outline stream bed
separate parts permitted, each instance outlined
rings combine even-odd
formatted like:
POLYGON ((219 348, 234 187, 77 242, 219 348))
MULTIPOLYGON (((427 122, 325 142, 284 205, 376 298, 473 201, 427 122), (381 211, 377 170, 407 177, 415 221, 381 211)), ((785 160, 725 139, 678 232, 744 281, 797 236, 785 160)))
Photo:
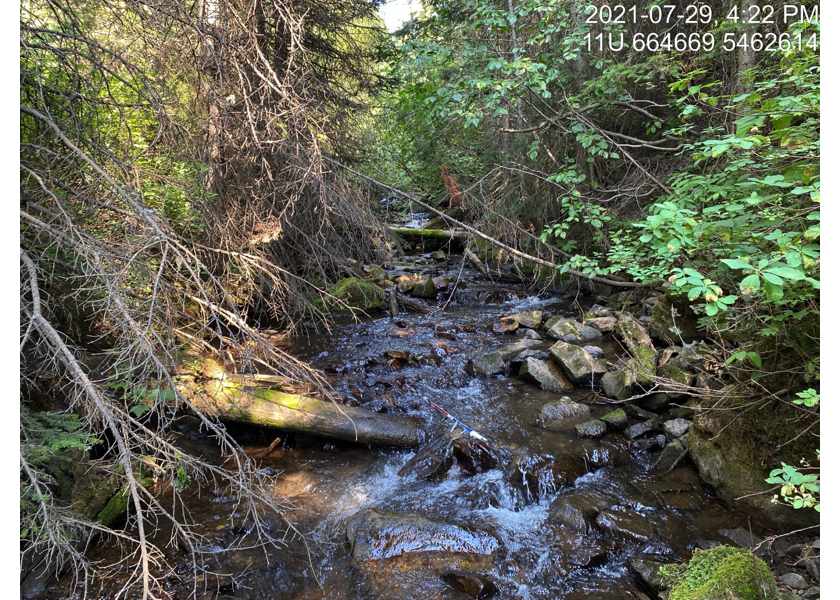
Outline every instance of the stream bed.
MULTIPOLYGON (((174 547, 168 560, 176 569, 165 585, 175 597, 309 599, 455 599, 488 597, 518 599, 640 599, 657 597, 634 573, 656 564, 687 559, 694 548, 731 542, 721 531, 749 527, 746 518, 723 507, 701 483, 690 462, 667 473, 654 469, 663 444, 654 436, 632 440, 615 430, 597 439, 579 438, 573 427, 615 409, 585 386, 555 394, 514 376, 471 376, 469 361, 483 351, 521 340, 526 328, 502 335, 491 331, 500 316, 539 309, 544 315, 577 316, 595 300, 560 292, 538 296, 518 286, 487 283, 468 270, 450 271, 464 280, 445 311, 432 314, 402 313, 396 318, 376 314, 360 321, 342 317, 332 328, 297 338, 285 350, 324 372, 338 394, 354 405, 378 411, 412 415, 425 422, 426 444, 414 449, 373 447, 264 430, 241 433, 245 451, 258 455, 278 435, 282 443, 258 460, 264 474, 274 478, 275 493, 293 505, 285 516, 303 536, 290 531, 285 546, 267 551, 249 546, 249 522, 240 511, 237 498, 194 484, 185 492, 195 530, 209 539, 197 574, 184 551, 174 547), (550 431, 536 424, 542 406, 564 397, 589 407, 590 415, 569 418, 563 426, 550 431), (435 410, 431 400, 488 439, 487 444, 477 442, 435 410)), ((210 457, 213 445, 186 424, 180 436, 210 457)), ((611 362, 621 349, 609 335, 596 343, 611 362)), ((278 532, 286 527, 278 517, 278 532)), ((554 342, 545 338, 544 350, 554 342)))

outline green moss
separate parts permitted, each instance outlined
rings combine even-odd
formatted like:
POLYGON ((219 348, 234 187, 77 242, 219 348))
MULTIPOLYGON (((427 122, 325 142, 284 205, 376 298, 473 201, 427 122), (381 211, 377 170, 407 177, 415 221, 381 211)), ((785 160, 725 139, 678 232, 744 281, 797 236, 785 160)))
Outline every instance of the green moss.
POLYGON ((769 568, 762 560, 755 558, 747 549, 720 546, 707 550, 697 550, 688 565, 664 565, 659 572, 664 584, 669 588, 669 600, 756 600, 760 597, 766 597, 763 592, 773 590, 774 584, 769 568), (762 592, 761 596, 756 586, 756 579, 762 592))
POLYGON ((342 302, 327 298, 322 302, 323 308, 342 312, 349 311, 348 306, 352 309, 359 309, 364 311, 385 309, 385 293, 379 286, 355 277, 343 278, 335 284, 330 291, 333 297, 342 302))
POLYGON ((120 489, 108 502, 104 508, 99 513, 96 518, 97 522, 107 527, 126 513, 128 504, 129 494, 127 489, 120 489))

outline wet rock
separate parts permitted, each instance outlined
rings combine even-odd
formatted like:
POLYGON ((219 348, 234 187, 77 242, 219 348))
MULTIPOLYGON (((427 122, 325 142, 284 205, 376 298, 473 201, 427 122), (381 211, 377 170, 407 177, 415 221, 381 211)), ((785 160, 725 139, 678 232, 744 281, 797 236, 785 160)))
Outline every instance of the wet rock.
POLYGON ((616 507, 601 511, 596 519, 596 524, 600 530, 609 536, 626 540, 640 542, 645 542, 654 537, 654 529, 650 522, 641 514, 628 507, 616 507))
POLYGON ((580 347, 561 341, 553 345, 548 351, 556 364, 560 366, 565 374, 575 383, 581 384, 588 383, 597 383, 608 369, 606 361, 593 359, 592 355, 580 347))
POLYGON ((523 351, 511 360, 511 364, 524 362, 528 358, 532 358, 540 360, 547 360, 551 357, 546 351, 531 348, 523 351))
POLYGON ((535 331, 531 329, 526 329, 523 335, 523 338, 528 339, 536 340, 540 340, 542 339, 540 335, 535 331))
POLYGON ((499 460, 495 451, 486 443, 473 437, 462 435, 453 441, 452 453, 460 468, 473 475, 494 469, 498 464, 499 460))
POLYGON ((448 471, 454 463, 453 449, 455 440, 462 436, 461 431, 453 431, 446 435, 438 436, 419 450, 397 473, 401 476, 413 475, 422 480, 442 481, 448 471))
POLYGON ((564 319, 564 317, 560 316, 552 316, 547 318, 543 324, 543 327, 546 331, 552 328, 555 324, 564 319))
POLYGON ((430 255, 431 258, 437 261, 446 261, 447 259, 446 254, 441 250, 435 250, 437 251, 433 251, 430 255))
POLYGON ((347 536, 352 548, 352 557, 355 562, 364 562, 415 553, 435 552, 477 554, 489 555, 499 548, 499 541, 487 532, 433 521, 414 515, 405 515, 378 509, 367 508, 356 513, 347 524, 347 536))
POLYGON ((624 411, 631 417, 645 420, 656 419, 656 414, 632 404, 624 404, 623 407, 624 411))
POLYGON ((418 298, 435 299, 437 296, 437 290, 431 277, 424 277, 412 287, 411 295, 418 298))
POLYGON ((556 431, 567 428, 563 426, 568 419, 587 416, 590 414, 590 407, 581 403, 574 402, 569 398, 565 396, 558 401, 543 405, 537 417, 537 425, 551 431, 556 431))
POLYGON ((602 436, 606 433, 607 429, 606 423, 600 420, 593 420, 575 426, 575 432, 579 437, 588 438, 597 438, 602 436))
POLYGON ((477 357, 471 360, 468 364, 468 371, 472 371, 472 375, 491 376, 506 373, 508 364, 499 353, 492 352, 477 357))
POLYGON ((540 340, 520 340, 520 341, 497 348, 489 352, 479 355, 470 362, 472 372, 476 375, 491 376, 505 373, 511 360, 525 350, 541 345, 540 340))
POLYGON ((601 339, 602 335, 598 330, 578 322, 570 318, 561 318, 553 324, 547 333, 550 338, 570 343, 580 343, 597 339, 601 339))
POLYGON ((608 424, 612 428, 620 431, 625 429, 628 425, 628 418, 626 413, 622 409, 618 408, 600 417, 600 419, 608 424))
POLYGON ((666 445, 654 466, 657 471, 663 471, 668 472, 681 465, 688 454, 688 451, 679 440, 673 440, 666 445))
POLYGON ((668 440, 673 440, 681 437, 687 433, 691 425, 691 421, 680 418, 666 421, 663 425, 663 431, 668 440))
POLYGON ((580 533, 589 533, 595 529, 595 519, 600 511, 607 509, 614 504, 614 500, 608 496, 595 491, 583 490, 585 491, 573 491, 556 497, 552 502, 549 508, 548 521, 553 524, 558 524, 572 531, 580 533))
POLYGON ((508 318, 512 319, 520 325, 530 329, 537 329, 541 324, 543 315, 543 311, 539 310, 533 310, 535 311, 530 311, 513 314, 508 316, 508 318))
POLYGON ((494 333, 502 334, 512 332, 519 328, 519 323, 514 319, 510 317, 502 317, 493 325, 492 329, 494 333))
POLYGON ((584 459, 589 469, 595 469, 610 466, 621 466, 630 462, 630 456, 623 448, 610 444, 602 444, 583 439, 581 443, 584 459))
POLYGON ((632 440, 654 431, 658 428, 658 421, 655 419, 651 419, 631 426, 626 429, 624 433, 625 437, 632 440))
POLYGON ((704 550, 708 550, 721 545, 719 542, 711 540, 698 540, 694 545, 696 549, 704 550))
POLYGON ((667 408, 671 401, 667 394, 663 393, 656 393, 644 397, 638 400, 642 407, 650 411, 660 412, 667 408))
POLYGON ((406 293, 412 290, 416 284, 422 280, 422 276, 417 273, 413 273, 397 277, 396 281, 397 289, 402 293, 406 293))
POLYGON ((666 442, 664 435, 661 435, 656 437, 646 438, 636 440, 631 443, 631 447, 635 450, 640 451, 650 451, 662 449, 665 446, 666 442), (661 443, 657 438, 662 437, 661 443))
POLYGON ((610 316, 606 316, 602 317, 598 317, 586 319, 584 323, 585 325, 594 329, 602 333, 610 333, 614 331, 617 321, 616 317, 610 316))
POLYGON ((624 400, 630 397, 636 382, 634 375, 630 370, 621 370, 619 371, 611 371, 603 374, 599 383, 604 394, 608 397, 620 400, 624 400))
POLYGON ((659 575, 659 568, 669 562, 643 557, 630 557, 627 562, 630 571, 647 589, 655 594, 667 589, 659 575))
POLYGON ((524 380, 539 385, 545 390, 557 392, 573 389, 573 385, 557 365, 551 362, 540 360, 533 358, 526 358, 521 367, 519 373, 519 377, 524 380))
POLYGON ((521 488, 525 494, 526 500, 533 501, 543 497, 547 494, 555 492, 559 488, 573 485, 576 480, 587 472, 585 464, 582 457, 574 455, 566 455, 555 457, 550 455, 540 454, 535 455, 525 454, 517 457, 512 464, 512 473, 509 479, 510 483, 521 488))
POLYGON ((478 600, 490 598, 499 592, 497 586, 491 581, 484 576, 473 573, 462 571, 449 571, 440 575, 440 579, 456 590, 473 598, 478 600))
POLYGON ((809 585, 803 576, 797 573, 788 573, 778 578, 779 583, 795 590, 805 590, 809 588, 809 585))
POLYGON ((560 537, 554 540, 552 547, 559 555, 559 559, 555 566, 563 576, 568 575, 572 570, 595 568, 603 565, 607 562, 611 546, 605 540, 569 531, 563 531, 560 537))
POLYGON ((437 290, 440 291, 446 290, 449 286, 450 282, 449 278, 441 276, 432 278, 432 282, 437 290))
POLYGON ((600 347, 596 346, 588 345, 581 347, 586 351, 595 359, 600 359, 604 357, 604 351, 600 347))
POLYGON ((619 313, 616 329, 623 344, 633 357, 636 364, 634 370, 636 374, 636 381, 641 385, 646 386, 652 383, 651 377, 656 373, 656 365, 657 353, 644 326, 635 319, 628 313, 619 313))

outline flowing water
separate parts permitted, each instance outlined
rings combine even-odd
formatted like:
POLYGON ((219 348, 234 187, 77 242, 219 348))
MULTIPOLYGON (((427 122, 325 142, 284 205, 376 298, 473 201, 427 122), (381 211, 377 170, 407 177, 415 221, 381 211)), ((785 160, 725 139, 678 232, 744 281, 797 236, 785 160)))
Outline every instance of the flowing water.
MULTIPOLYGON (((357 323, 345 318, 332 329, 299 338, 286 350, 324 371, 339 394, 366 408, 414 415, 424 421, 428 442, 449 434, 450 425, 427 401, 432 400, 489 439, 498 456, 497 466, 472 474, 455 464, 435 480, 424 479, 405 467, 419 449, 366 447, 305 436, 282 435, 283 443, 259 460, 265 475, 276 477, 275 491, 297 507, 286 515, 304 537, 289 534, 286 546, 268 551, 247 548, 249 525, 234 497, 195 485, 188 491, 194 525, 210 539, 197 574, 177 548, 172 550, 171 564, 179 565, 169 587, 184 597, 184 585, 198 580, 199 597, 266 598, 469 598, 440 577, 443 571, 476 574, 495 585, 497 598, 547 599, 552 598, 643 598, 654 595, 640 587, 628 568, 628 557, 651 556, 671 561, 687 558, 700 540, 722 540, 719 529, 747 526, 745 518, 722 507, 701 484, 694 469, 683 466, 664 476, 651 469, 659 452, 636 448, 617 431, 597 440, 582 440, 571 430, 549 431, 534 424, 541 406, 560 397, 514 377, 474 377, 468 374, 467 360, 485 349, 520 339, 514 334, 492 334, 491 327, 501 315, 539 308, 547 314, 578 316, 583 297, 574 301, 550 294, 539 299, 518 288, 469 281, 456 294, 445 312, 432 315, 401 313, 397 319, 377 315, 357 323), (486 532, 493 540, 486 553, 471 557, 443 552, 408 552, 396 558, 359 561, 347 540, 347 524, 359 511, 371 508, 460 527, 465 532, 486 532), (574 531, 556 522, 551 514, 563 498, 577 498, 605 513, 601 524, 574 531), (625 514, 631 515, 622 535, 609 528, 609 517, 620 522, 625 514), (573 475, 557 479, 553 466, 571 463, 573 475), (231 580, 210 573, 233 574, 231 580)), ((579 387, 564 395, 591 405, 592 417, 570 421, 577 424, 613 410, 613 405, 592 403, 592 389, 579 387)), ((257 453, 278 434, 267 431, 245 438, 246 451, 257 453)), ((598 344, 612 360, 620 348, 608 337, 598 344)), ((387 540, 396 547, 411 540, 387 540)), ((199 445, 208 456, 212 447, 199 445)))

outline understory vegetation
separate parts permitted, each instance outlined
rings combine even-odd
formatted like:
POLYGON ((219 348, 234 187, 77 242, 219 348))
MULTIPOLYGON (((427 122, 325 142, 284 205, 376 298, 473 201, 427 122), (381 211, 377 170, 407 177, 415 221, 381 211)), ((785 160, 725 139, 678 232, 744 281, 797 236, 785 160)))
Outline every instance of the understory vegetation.
MULTIPOLYGON (((163 549, 148 540, 160 521, 169 521, 175 540, 195 556, 197 543, 178 496, 190 481, 213 481, 241 497, 254 525, 255 543, 278 548, 292 526, 282 519, 286 508, 225 428, 196 409, 179 390, 178 379, 198 356, 213 355, 239 373, 269 371, 326 389, 324 378, 274 344, 270 336, 292 335, 310 320, 329 325, 331 313, 370 296, 367 289, 349 289, 355 263, 386 261, 393 244, 376 203, 396 188, 398 209, 429 203, 506 246, 557 267, 555 274, 599 293, 659 291, 693 306, 721 377, 737 390, 738 405, 708 389, 690 392, 715 407, 747 415, 785 414, 770 438, 750 440, 771 461, 766 474, 780 502, 802 510, 819 510, 820 62, 818 21, 760 24, 748 31, 784 33, 802 43, 772 50, 674 47, 612 49, 591 44, 598 35, 650 34, 652 24, 591 22, 584 2, 560 0, 426 0, 424 11, 389 36, 376 13, 378 1, 127 0, 121 3, 26 0, 20 6, 20 493, 21 568, 59 572, 73 567, 91 582, 105 571, 85 558, 90 541, 104 535, 126 545, 129 597, 152 597, 165 570, 163 549), (165 435, 176 416, 195 415, 227 459, 225 468, 184 452, 165 435), (81 509, 71 489, 86 473, 120 489, 92 514, 81 509), (113 522, 113 514, 128 514, 128 523, 113 522)), ((745 25, 724 18, 731 4, 712 0, 712 22, 674 26, 674 34, 743 32, 745 25)), ((507 252, 501 258, 524 270, 526 261, 507 252)), ((784 2, 812 12, 817 2, 784 2)))

